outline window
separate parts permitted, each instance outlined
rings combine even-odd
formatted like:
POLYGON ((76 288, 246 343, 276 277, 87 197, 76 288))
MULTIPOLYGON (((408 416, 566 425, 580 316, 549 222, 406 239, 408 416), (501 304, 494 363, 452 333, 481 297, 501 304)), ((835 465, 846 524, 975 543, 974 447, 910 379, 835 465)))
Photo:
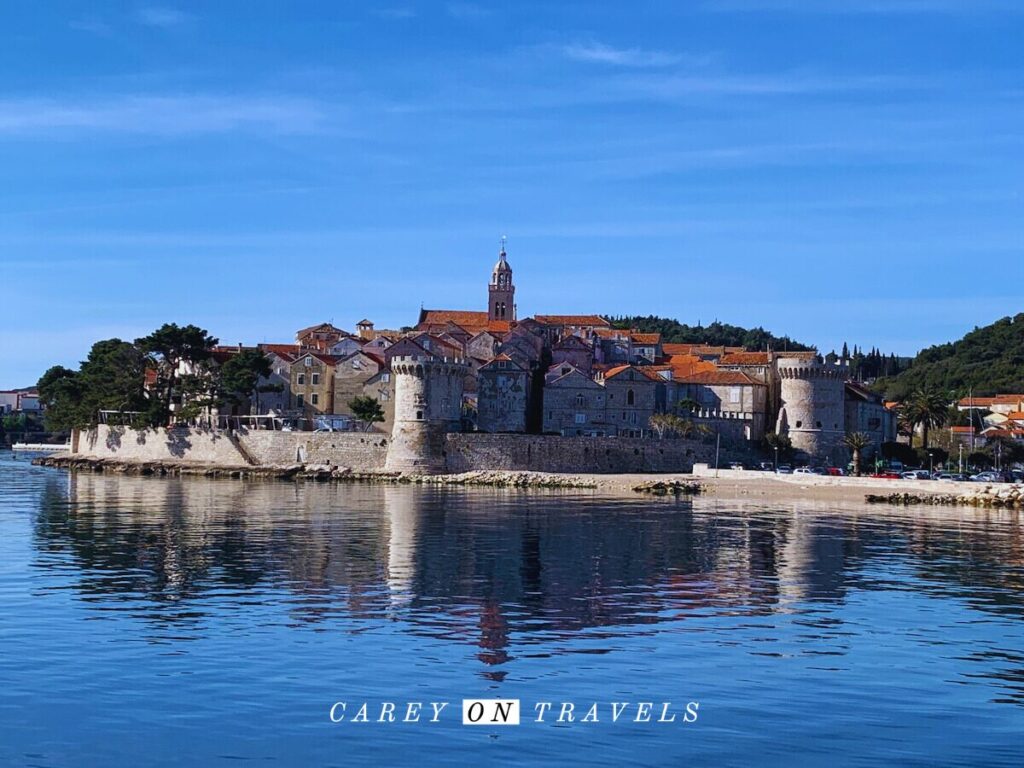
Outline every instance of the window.
POLYGON ((798 429, 802 427, 802 421, 798 420, 797 422, 796 420, 796 428, 798 428, 798 429))
POLYGON ((305 368, 306 367, 311 367, 312 365, 312 358, 311 356, 307 356, 304 361, 305 368))
POLYGON ((311 374, 311 383, 314 387, 315 386, 319 385, 319 373, 315 372, 311 374))
POLYGON ((304 405, 304 397, 301 393, 296 396, 296 403, 298 408, 302 408, 304 405))
POLYGON ((630 423, 635 425, 637 422, 637 414, 635 411, 630 413, 630 423))
POLYGON ((319 396, 318 393, 313 393, 311 396, 311 404, 315 406, 318 405, 319 400, 319 396))
POLYGON ((391 382, 390 381, 390 373, 382 373, 381 376, 381 381, 385 383, 391 382))
POLYGON ((297 376, 297 384, 301 386, 306 384, 305 383, 305 374, 300 372, 297 376))
POLYGON ((729 391, 729 399, 730 403, 736 404, 741 402, 741 387, 731 387, 729 391))
POLYGON ((575 402, 577 407, 585 407, 586 401, 584 395, 581 393, 576 395, 575 402))
POLYGON ((422 420, 423 418, 423 412, 421 411, 417 411, 416 414, 416 419, 418 420, 422 420))
POLYGON ((578 412, 575 415, 575 424, 586 424, 586 414, 578 412))
POLYGON ((627 393, 627 405, 635 405, 635 394, 633 389, 629 389, 627 393))

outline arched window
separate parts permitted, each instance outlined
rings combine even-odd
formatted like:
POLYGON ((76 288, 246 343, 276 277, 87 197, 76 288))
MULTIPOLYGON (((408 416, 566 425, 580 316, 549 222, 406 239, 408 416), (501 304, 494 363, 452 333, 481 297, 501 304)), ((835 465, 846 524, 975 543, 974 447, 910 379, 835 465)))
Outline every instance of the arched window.
POLYGON ((576 395, 576 407, 584 407, 586 403, 584 395, 581 393, 576 395))
POLYGON ((634 390, 629 389, 627 393, 627 405, 635 405, 635 397, 634 390))

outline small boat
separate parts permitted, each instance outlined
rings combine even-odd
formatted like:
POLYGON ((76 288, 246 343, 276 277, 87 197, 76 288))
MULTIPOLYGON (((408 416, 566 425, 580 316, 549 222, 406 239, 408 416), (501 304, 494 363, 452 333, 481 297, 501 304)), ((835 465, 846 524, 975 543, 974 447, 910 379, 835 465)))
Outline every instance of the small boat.
POLYGON ((71 448, 70 443, 60 444, 30 443, 15 443, 11 446, 13 451, 48 453, 51 452, 70 451, 71 448))

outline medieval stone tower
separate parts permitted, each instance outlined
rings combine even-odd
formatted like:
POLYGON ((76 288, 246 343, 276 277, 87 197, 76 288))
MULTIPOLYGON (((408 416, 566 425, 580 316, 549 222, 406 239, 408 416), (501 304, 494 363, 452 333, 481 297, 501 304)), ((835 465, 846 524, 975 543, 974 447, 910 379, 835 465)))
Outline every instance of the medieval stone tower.
POLYGON ((387 470, 421 473, 440 473, 445 471, 445 434, 461 430, 463 383, 469 367, 460 359, 420 355, 408 356, 397 356, 392 360, 391 371, 395 379, 395 413, 393 429, 385 466, 387 470))
POLYGON ((513 282, 512 268, 507 261, 503 238, 499 256, 499 261, 495 264, 489 285, 488 320, 511 321, 516 320, 514 298, 515 288, 513 282))
POLYGON ((834 464, 845 461, 847 452, 843 442, 845 431, 844 392, 849 370, 845 361, 831 363, 823 362, 816 356, 779 353, 776 362, 780 385, 780 407, 776 431, 780 435, 789 435, 795 450, 804 452, 814 459, 826 460, 834 464))

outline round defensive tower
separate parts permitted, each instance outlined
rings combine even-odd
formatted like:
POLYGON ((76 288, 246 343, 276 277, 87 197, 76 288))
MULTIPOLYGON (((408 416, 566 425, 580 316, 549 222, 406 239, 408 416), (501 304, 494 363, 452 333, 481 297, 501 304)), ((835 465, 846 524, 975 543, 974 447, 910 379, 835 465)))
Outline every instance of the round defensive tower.
POLYGON ((844 393, 849 371, 846 363, 842 361, 834 363, 824 362, 817 356, 791 356, 779 355, 776 362, 780 384, 780 408, 776 432, 781 435, 788 435, 795 450, 804 452, 812 458, 837 463, 844 462, 847 454, 843 441, 845 430, 844 393))
POLYGON ((463 383, 468 371, 467 365, 460 359, 413 355, 392 358, 391 372, 395 379, 395 412, 393 429, 385 466, 387 470, 420 473, 441 473, 445 471, 445 434, 461 430, 463 383))

